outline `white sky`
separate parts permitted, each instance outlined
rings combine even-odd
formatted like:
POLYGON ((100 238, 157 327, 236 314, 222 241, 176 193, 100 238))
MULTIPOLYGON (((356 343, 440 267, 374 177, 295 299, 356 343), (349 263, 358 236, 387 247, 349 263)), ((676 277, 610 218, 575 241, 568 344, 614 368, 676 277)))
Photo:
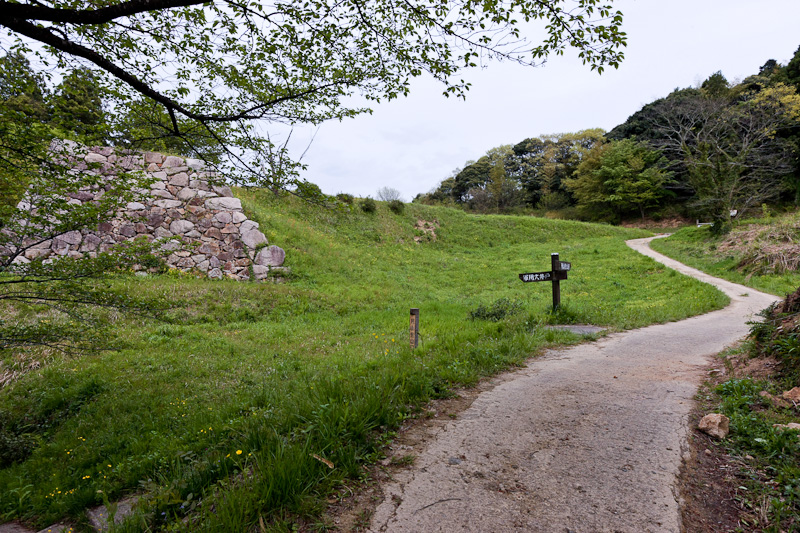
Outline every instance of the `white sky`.
MULTIPOLYGON (((574 54, 551 58, 543 68, 528 68, 505 63, 489 63, 487 68, 470 72, 464 77, 473 83, 465 101, 443 97, 441 85, 426 79, 416 80, 409 97, 375 106, 373 115, 364 115, 342 122, 327 122, 320 127, 303 160, 310 168, 302 175, 330 194, 341 192, 375 197, 378 188, 387 186, 399 189, 407 202, 418 193, 431 190, 454 169, 500 144, 515 144, 525 138, 597 127, 610 130, 644 105, 680 87, 694 86, 720 69, 730 82, 754 74, 770 57, 785 65, 800 45, 800 0, 615 0, 614 5, 623 12, 628 40, 625 60, 618 70, 609 69, 600 76, 581 64, 574 54)), ((315 130, 296 126, 293 135, 297 157, 306 148, 315 130)))

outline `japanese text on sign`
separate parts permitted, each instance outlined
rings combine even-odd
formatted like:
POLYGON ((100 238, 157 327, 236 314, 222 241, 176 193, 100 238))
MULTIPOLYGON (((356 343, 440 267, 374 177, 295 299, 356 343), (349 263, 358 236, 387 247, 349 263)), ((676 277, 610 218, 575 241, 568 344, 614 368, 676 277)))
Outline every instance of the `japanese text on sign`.
POLYGON ((528 273, 520 275, 521 280, 525 282, 548 281, 552 279, 552 272, 543 272, 539 273, 528 273))

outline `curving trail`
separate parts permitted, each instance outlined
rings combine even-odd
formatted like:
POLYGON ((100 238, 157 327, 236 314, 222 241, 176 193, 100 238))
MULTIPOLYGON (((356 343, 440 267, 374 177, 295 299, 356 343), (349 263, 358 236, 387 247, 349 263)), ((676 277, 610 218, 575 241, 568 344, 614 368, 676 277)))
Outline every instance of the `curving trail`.
POLYGON ((718 287, 732 299, 727 308, 685 320, 610 335, 596 342, 549 352, 519 371, 498 380, 498 386, 479 395, 469 409, 442 428, 411 468, 402 472, 384 488, 384 499, 373 516, 370 532, 502 532, 506 531, 555 532, 681 532, 679 509, 674 490, 687 433, 687 418, 709 357, 748 333, 747 320, 778 298, 697 271, 649 249, 650 238, 628 241, 628 246, 678 271, 718 287))

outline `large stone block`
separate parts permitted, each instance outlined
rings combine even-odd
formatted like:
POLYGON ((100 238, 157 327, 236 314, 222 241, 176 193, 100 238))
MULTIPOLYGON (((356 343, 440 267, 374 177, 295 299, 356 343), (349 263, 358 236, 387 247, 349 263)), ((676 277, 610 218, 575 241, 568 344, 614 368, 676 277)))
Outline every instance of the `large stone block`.
POLYGON ((186 233, 190 231, 194 228, 194 224, 188 220, 180 219, 178 220, 174 220, 170 225, 170 231, 174 234, 182 234, 186 233))
POLYGON ((183 202, 176 200, 163 199, 154 201, 154 205, 164 208, 175 208, 181 206, 183 202))
POLYGON ((164 160, 162 164, 162 168, 180 167, 185 165, 184 159, 180 157, 174 156, 167 156, 164 160))
POLYGON ((122 157, 117 160, 117 165, 121 166, 124 170, 132 170, 141 169, 143 163, 142 158, 137 156, 132 155, 128 155, 122 157))
POLYGON ((79 251, 84 252, 91 252, 96 250, 101 242, 100 238, 93 234, 89 234, 85 236, 85 237, 79 251))
POLYGON ((163 155, 159 153, 155 152, 145 152, 144 157, 145 163, 150 164, 161 164, 163 160, 163 155))
POLYGON ((48 257, 52 252, 48 249, 40 249, 32 248, 25 251, 24 256, 28 259, 33 260, 42 257, 48 257))
POLYGON ((82 201, 94 200, 95 194, 87 191, 77 191, 75 192, 67 193, 70 198, 82 201))
POLYGON ((82 237, 81 233, 78 231, 71 231, 63 234, 56 238, 58 240, 69 245, 76 245, 81 243, 82 237))
POLYGON ((154 236, 158 239, 167 238, 174 236, 173 235, 170 231, 165 228, 161 227, 157 227, 154 232, 154 236))
POLYGON ((253 272, 257 280, 258 279, 265 279, 269 274, 269 267, 255 264, 253 267, 253 272))
POLYGON ((214 186, 213 185, 212 190, 221 197, 233 197, 233 194, 229 186, 214 186))
POLYGON ((129 238, 135 236, 136 234, 135 228, 133 224, 126 224, 119 229, 119 234, 129 238))
POLYGON ((107 162, 107 157, 97 153, 90 152, 84 158, 87 163, 103 163, 107 162))
POLYGON ((204 234, 205 237, 208 237, 214 239, 220 240, 222 239, 222 235, 221 231, 217 228, 214 227, 210 227, 204 234))
POLYGON ((194 170, 200 170, 204 168, 205 168, 205 162, 199 159, 186 158, 186 165, 190 168, 194 170))
POLYGON ((214 241, 210 241, 205 243, 198 248, 198 252, 202 254, 211 255, 218 255, 220 252, 220 247, 218 243, 214 241))
POLYGON ((242 210, 241 202, 238 198, 220 197, 213 198, 209 198, 205 203, 205 207, 208 209, 217 210, 236 210, 238 211, 242 210))
POLYGON ((186 187, 189 183, 189 179, 188 175, 184 172, 180 172, 175 174, 170 177, 169 184, 178 187, 186 187))
POLYGON ((243 222, 242 222, 240 226, 240 232, 243 234, 253 229, 258 229, 260 225, 256 222, 251 220, 247 220, 243 222))
POLYGON ((225 211, 221 211, 214 214, 213 219, 214 221, 219 222, 223 224, 228 224, 233 221, 233 217, 231 212, 225 211))
POLYGON ((267 240, 263 233, 256 229, 252 229, 242 233, 241 238, 242 242, 249 248, 253 249, 262 244, 266 244, 267 240))
POLYGON ((270 267, 278 267, 282 266, 285 260, 285 251, 280 247, 272 245, 260 250, 256 256, 254 262, 255 264, 270 267))
POLYGON ((177 194, 177 198, 185 202, 194 198, 197 194, 197 190, 185 187, 177 194))

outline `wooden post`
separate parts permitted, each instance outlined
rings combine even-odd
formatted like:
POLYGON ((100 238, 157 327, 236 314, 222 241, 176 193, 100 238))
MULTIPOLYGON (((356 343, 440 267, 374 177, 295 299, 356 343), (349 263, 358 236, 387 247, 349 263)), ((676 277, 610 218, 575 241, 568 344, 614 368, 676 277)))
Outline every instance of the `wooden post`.
MULTIPOLYGON (((553 311, 557 311, 560 305, 560 281, 554 274, 552 284, 553 311)), ((551 253, 551 269, 555 274, 555 271, 560 270, 559 253, 551 253)))
POLYGON ((416 349, 418 347, 419 333, 419 308, 410 308, 410 346, 412 350, 416 349))

